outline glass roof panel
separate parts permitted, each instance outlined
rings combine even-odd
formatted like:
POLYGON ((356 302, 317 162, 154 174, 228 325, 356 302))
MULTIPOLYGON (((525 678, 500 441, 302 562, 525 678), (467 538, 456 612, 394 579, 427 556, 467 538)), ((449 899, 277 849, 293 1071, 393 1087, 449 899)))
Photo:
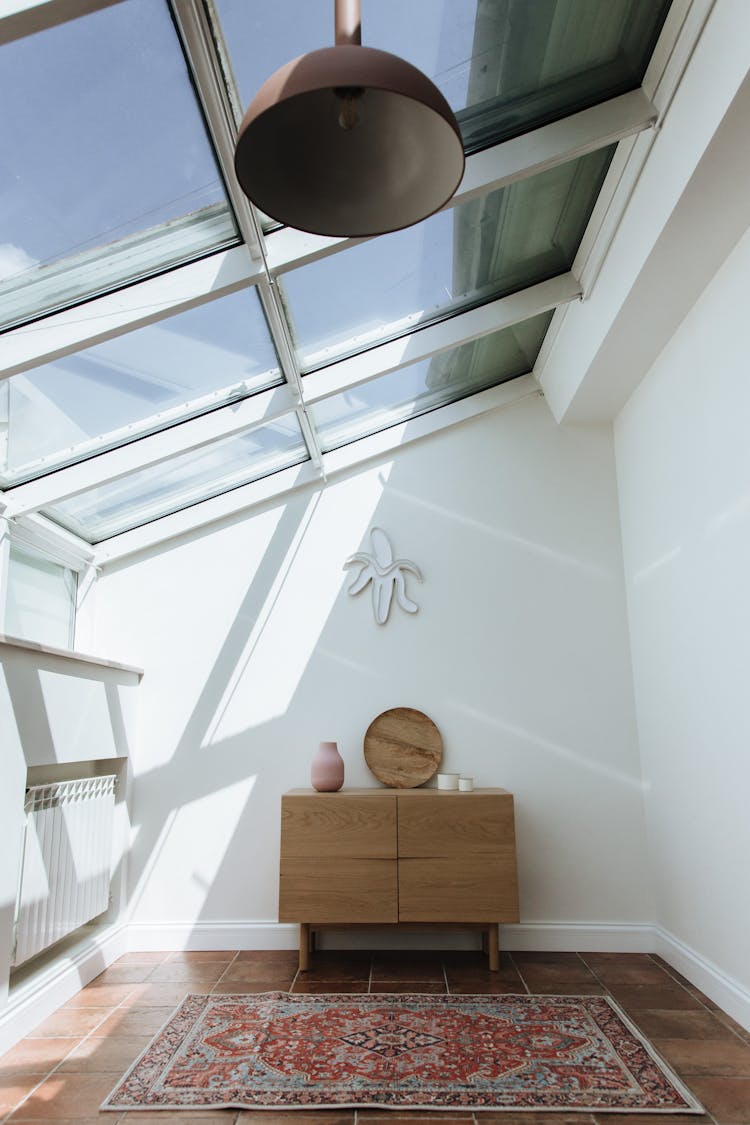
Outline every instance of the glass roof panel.
MULTIPOLYGON (((0 61, 0 329, 111 290, 240 240, 167 0, 129 0, 2 45, 0 61)), ((94 543, 308 459, 308 450, 296 414, 192 449, 194 417, 211 409, 230 420, 231 402, 283 380, 256 291, 241 291, 0 382, 0 487, 11 487, 90 457, 87 492, 50 503, 44 514, 94 543), (94 455, 171 426, 184 452, 116 479, 103 479, 109 458, 94 455)), ((281 347, 291 329, 304 373, 570 270, 614 150, 612 146, 435 215, 413 228, 361 243, 283 275, 281 289, 288 323, 273 326, 281 347)), ((363 42, 406 57, 435 80, 460 117, 466 150, 475 151, 639 86, 670 4, 664 0, 363 0, 363 42)), ((309 412, 327 451, 531 370, 552 314, 547 313, 325 399, 309 412)), ((206 0, 228 43, 227 72, 234 68, 243 105, 271 73, 294 56, 332 43, 334 0, 308 0, 290 5, 255 5, 243 0, 206 0)))
MULTIPOLYGON (((362 0, 362 44, 398 54, 427 74, 437 85, 459 117, 467 151, 473 151, 639 87, 671 0, 407 0, 362 0)), ((215 0, 243 107, 248 105, 263 82, 281 65, 306 52, 334 45, 333 0, 308 0, 296 6, 292 20, 286 4, 253 5, 244 0, 215 0)))
POLYGON ((0 444, 0 486, 9 487, 185 419, 283 381, 256 291, 242 290, 10 378, 0 383, 0 425, 5 440, 0 444))
POLYGON ((550 311, 433 357, 382 376, 321 401, 311 408, 323 451, 328 451, 531 371, 553 314, 550 311))
POLYGON ((162 462, 93 488, 43 509, 45 515, 92 543, 97 542, 306 460, 309 455, 295 414, 290 414, 271 423, 218 440, 204 447, 187 451, 162 462))
POLYGON ((614 150, 611 146, 442 212, 413 227, 355 245, 284 275, 283 287, 303 370, 309 371, 444 316, 545 280, 570 269, 614 150))
POLYGON ((128 0, 0 46, 0 322, 8 325, 151 273, 237 240, 236 228, 168 8, 164 0, 128 0))

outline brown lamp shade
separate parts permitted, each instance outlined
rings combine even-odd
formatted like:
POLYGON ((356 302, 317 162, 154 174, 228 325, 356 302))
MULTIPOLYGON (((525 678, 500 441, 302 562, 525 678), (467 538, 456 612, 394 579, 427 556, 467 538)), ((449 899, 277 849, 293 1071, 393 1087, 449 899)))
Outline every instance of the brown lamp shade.
POLYGON ((356 45, 340 45, 311 52, 283 66, 263 85, 249 107, 241 125, 235 153, 235 171, 243 191, 265 214, 295 228, 322 235, 358 237, 375 235, 409 226, 438 210, 454 194, 464 172, 464 152, 458 124, 446 100, 432 82, 417 68, 390 53, 356 45))

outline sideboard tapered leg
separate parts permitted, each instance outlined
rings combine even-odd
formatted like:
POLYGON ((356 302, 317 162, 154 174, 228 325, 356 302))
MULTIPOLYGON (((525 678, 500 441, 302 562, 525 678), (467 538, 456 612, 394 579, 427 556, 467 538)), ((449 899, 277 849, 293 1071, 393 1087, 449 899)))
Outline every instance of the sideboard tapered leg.
POLYGON ((488 941, 489 963, 489 970, 495 972, 499 971, 499 964, 500 960, 499 955, 498 929, 496 923, 489 927, 487 935, 488 941))
POLYGON ((299 965, 299 971, 306 971, 309 969, 310 931, 310 925, 307 923, 300 923, 299 965))

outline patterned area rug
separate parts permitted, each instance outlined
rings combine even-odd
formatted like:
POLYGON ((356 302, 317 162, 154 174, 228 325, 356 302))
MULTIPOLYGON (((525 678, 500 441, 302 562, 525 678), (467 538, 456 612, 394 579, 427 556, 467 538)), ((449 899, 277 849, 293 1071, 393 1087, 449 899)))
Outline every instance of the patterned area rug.
POLYGON ((112 1110, 237 1107, 271 1109, 354 1107, 446 1109, 572 1110, 670 1112, 702 1112, 700 1105, 653 1051, 614 1003, 600 996, 308 995, 275 992, 256 995, 189 995, 101 1107, 112 1110))

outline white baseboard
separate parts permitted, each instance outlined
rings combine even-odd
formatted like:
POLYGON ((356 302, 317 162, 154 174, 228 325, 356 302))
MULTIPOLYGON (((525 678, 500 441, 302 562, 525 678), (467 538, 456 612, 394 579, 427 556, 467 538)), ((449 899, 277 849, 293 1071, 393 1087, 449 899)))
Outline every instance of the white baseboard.
MULTIPOLYGON (((564 952, 581 951, 657 953, 743 1026, 750 1029, 750 992, 706 959, 660 927, 646 923, 577 923, 535 922, 500 926, 500 948, 510 950, 564 952)), ((164 924, 132 923, 128 929, 128 946, 130 950, 295 949, 298 943, 298 926, 269 920, 258 922, 227 921, 164 924)), ((407 930, 397 933, 374 929, 365 931, 332 931, 321 935, 320 948, 336 949, 377 948, 443 948, 472 949, 478 947, 478 935, 460 932, 411 933, 407 930)))
POLYGON ((297 949, 299 940, 299 927, 295 924, 287 924, 274 921, 235 921, 227 920, 212 922, 184 922, 166 923, 131 922, 128 928, 128 947, 130 951, 163 951, 180 950, 193 951, 216 950, 240 950, 297 949))
MULTIPOLYGON (((298 944, 298 926, 269 920, 257 922, 225 921, 210 922, 158 923, 132 922, 128 929, 129 948, 133 951, 237 949, 296 949, 298 944)), ((540 923, 500 926, 500 948, 521 950, 654 952, 654 930, 651 925, 630 923, 540 923)), ((479 935, 461 932, 394 932, 373 928, 363 931, 353 930, 331 931, 321 935, 321 948, 446 948, 471 949, 479 946, 479 935)))
POLYGON ((128 949, 126 927, 123 923, 106 927, 88 936, 46 966, 42 967, 11 988, 8 1003, 0 1016, 0 1055, 6 1051, 65 1003, 128 949))
POLYGON ((689 980, 724 1011, 745 1028, 750 1031, 750 990, 726 974, 716 965, 664 929, 654 926, 654 947, 652 951, 658 954, 681 974, 689 980))
MULTIPOLYGON (((235 921, 173 923, 169 924, 135 922, 110 926, 89 938, 12 989, 8 1005, 0 1016, 0 1055, 11 1047, 67 1001, 122 954, 129 951, 297 949, 298 926, 270 921, 255 922, 235 921)), ((750 991, 701 955, 658 926, 630 923, 566 923, 540 922, 500 927, 500 947, 512 950, 646 952, 657 953, 742 1025, 750 1030, 750 991)), ((476 935, 457 933, 394 934, 375 931, 326 933, 324 944, 330 948, 391 947, 398 941, 400 948, 475 948, 476 935)))
POLYGON ((654 929, 650 924, 638 923, 572 923, 536 922, 500 926, 500 947, 508 950, 563 952, 637 952, 648 953, 654 951, 654 929))

